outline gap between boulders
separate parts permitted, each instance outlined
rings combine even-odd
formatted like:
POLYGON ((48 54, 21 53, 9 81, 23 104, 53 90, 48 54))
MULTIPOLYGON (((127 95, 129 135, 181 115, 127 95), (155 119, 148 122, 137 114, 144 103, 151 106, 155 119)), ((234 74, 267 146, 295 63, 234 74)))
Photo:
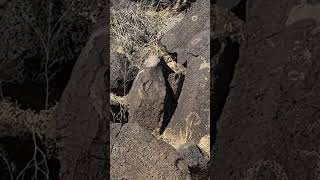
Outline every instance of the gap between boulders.
MULTIPOLYGON (((221 56, 217 61, 212 63, 217 65, 211 73, 211 77, 213 78, 213 90, 211 100, 211 113, 213 114, 212 118, 213 122, 213 140, 210 146, 212 148, 215 143, 216 135, 218 132, 217 124, 222 112, 231 88, 230 85, 233 78, 234 72, 235 72, 236 64, 239 58, 239 54, 240 44, 231 40, 230 38, 223 39, 225 46, 222 52, 221 56)), ((213 46, 211 47, 214 48, 212 53, 218 53, 221 49, 221 41, 215 38, 212 42, 213 46)))

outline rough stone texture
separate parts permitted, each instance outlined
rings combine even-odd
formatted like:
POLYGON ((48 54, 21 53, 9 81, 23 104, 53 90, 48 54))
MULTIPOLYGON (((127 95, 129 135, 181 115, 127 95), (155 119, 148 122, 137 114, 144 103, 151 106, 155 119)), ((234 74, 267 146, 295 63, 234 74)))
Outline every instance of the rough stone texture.
POLYGON ((230 9, 234 7, 242 1, 240 0, 216 0, 216 4, 215 2, 216 5, 229 9, 230 9))
POLYGON ((167 124, 171 117, 175 108, 175 104, 173 98, 169 83, 167 81, 168 74, 171 73, 168 66, 162 61, 161 62, 151 67, 147 67, 138 73, 136 78, 133 83, 132 87, 128 96, 129 110, 129 122, 136 122, 143 128, 152 132, 161 130, 167 124))
POLYGON ((172 4, 174 0, 111 0, 111 6, 115 9, 117 9, 124 8, 128 6, 132 3, 139 2, 143 2, 141 3, 145 6, 149 5, 153 5, 154 7, 161 8, 165 8, 171 5, 173 5, 172 4))
POLYGON ((253 1, 248 12, 248 23, 246 27, 247 39, 241 49, 241 54, 231 86, 231 90, 226 103, 221 117, 218 123, 218 131, 213 153, 212 180, 227 179, 255 179, 264 180, 268 179, 295 180, 307 179, 314 180, 319 179, 319 155, 320 151, 319 146, 319 106, 320 98, 318 93, 320 89, 319 74, 320 65, 319 60, 320 54, 319 47, 320 33, 315 29, 319 26, 313 21, 305 19, 290 25, 286 27, 287 14, 294 5, 295 1, 279 1, 275 3, 260 1, 253 1), (270 16, 265 16, 267 11, 270 16))
POLYGON ((112 150, 111 159, 111 179, 168 179, 185 180, 190 179, 190 177, 187 165, 183 159, 179 155, 174 148, 162 141, 157 139, 155 136, 144 130, 136 123, 126 123, 122 128, 116 139, 112 150))
POLYGON ((106 159, 105 154, 107 150, 106 142, 108 138, 106 132, 107 127, 105 120, 105 98, 106 90, 104 89, 105 63, 107 56, 106 29, 103 27, 93 33, 81 54, 74 68, 69 82, 60 101, 56 114, 56 122, 53 122, 52 127, 53 132, 52 136, 59 138, 57 144, 60 149, 59 155, 61 166, 61 179, 106 179, 105 162, 106 159))
MULTIPOLYGON (((201 27, 189 28, 187 32, 190 34, 182 34, 171 40, 171 44, 180 44, 185 39, 189 39, 184 43, 185 51, 178 51, 178 61, 182 62, 181 58, 186 58, 182 60, 187 61, 187 71, 181 93, 178 101, 178 105, 172 118, 166 129, 162 135, 164 139, 174 146, 177 147, 187 142, 194 141, 199 144, 201 138, 210 134, 210 123, 209 119, 210 105, 209 77, 210 73, 209 49, 210 31, 208 24, 202 24, 201 27), (185 54, 182 56, 179 54, 185 54)), ((192 16, 196 16, 199 18, 196 22, 201 23, 209 22, 209 9, 208 5, 209 1, 197 1, 186 16, 186 20, 192 16), (202 7, 200 12, 198 8, 202 7)), ((180 23, 171 31, 176 33, 180 32, 180 28, 185 25, 186 21, 183 19, 180 27, 180 23)), ((192 27, 194 22, 189 21, 187 26, 192 27)))
POLYGON ((188 143, 183 145, 177 149, 178 153, 186 160, 186 162, 188 165, 191 175, 193 178, 194 179, 204 179, 208 178, 208 166, 209 158, 204 155, 201 151, 199 147, 194 143, 188 143))
POLYGON ((175 101, 177 101, 180 95, 182 88, 184 80, 184 75, 181 75, 173 73, 171 74, 169 74, 168 78, 168 82, 169 82, 171 89, 172 87, 173 94, 175 101))
POLYGON ((251 35, 246 37, 250 39, 257 41, 263 40, 263 39, 278 33, 284 30, 285 26, 284 25, 287 20, 289 13, 294 6, 300 3, 300 0, 284 1, 285 0, 278 1, 275 5, 275 3, 270 1, 256 0, 248 0, 247 5, 247 31, 251 35), (267 17, 265 12, 269 12, 267 17))
POLYGON ((183 64, 187 61, 189 54, 189 50, 186 46, 194 37, 198 32, 202 31, 205 26, 209 28, 210 24, 210 11, 209 13, 210 4, 209 0, 199 0, 193 3, 191 7, 188 11, 189 11, 181 22, 168 32, 165 35, 161 40, 161 43, 166 46, 166 48, 169 52, 173 52, 177 53, 178 63, 183 64))
POLYGON ((318 1, 312 0, 305 0, 307 1, 302 1, 298 4, 292 8, 288 14, 288 18, 286 22, 286 26, 288 26, 296 22, 301 21, 307 19, 314 20, 312 21, 319 22, 320 20, 320 4, 318 1))
POLYGON ((210 27, 212 31, 210 33, 211 38, 214 39, 219 38, 217 39, 222 39, 228 37, 229 37, 235 40, 240 40, 242 31, 243 22, 232 13, 229 11, 214 4, 215 5, 211 5, 210 11, 211 11, 210 15, 211 15, 210 27))
POLYGON ((114 145, 115 141, 121 130, 122 126, 122 124, 120 123, 111 123, 110 126, 110 154, 112 153, 112 149, 114 145))

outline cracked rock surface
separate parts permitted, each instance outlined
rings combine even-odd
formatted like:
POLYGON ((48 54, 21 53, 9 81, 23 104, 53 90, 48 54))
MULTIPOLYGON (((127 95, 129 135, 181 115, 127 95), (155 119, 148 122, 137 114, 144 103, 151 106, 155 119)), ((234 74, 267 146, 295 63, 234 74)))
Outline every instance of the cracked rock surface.
POLYGON ((136 123, 126 123, 121 128, 119 133, 114 141, 111 156, 111 178, 114 179, 168 179, 166 178, 181 180, 186 180, 191 179, 187 165, 185 161, 176 151, 172 146, 158 139, 150 133, 142 128, 136 123))
POLYGON ((105 152, 108 150, 105 144, 108 138, 106 132, 105 111, 105 91, 104 87, 105 59, 107 57, 106 31, 103 27, 97 30, 91 35, 90 39, 78 59, 72 73, 71 78, 62 96, 56 112, 56 121, 51 123, 51 137, 59 138, 57 146, 63 149, 59 152, 59 157, 61 165, 60 177, 64 179, 86 179, 89 177, 94 177, 105 178, 107 175, 103 168, 105 168, 105 152), (89 155, 94 153, 94 156, 89 155))
MULTIPOLYGON (((163 38, 161 42, 167 47, 168 51, 177 52, 177 61, 181 63, 186 63, 187 69, 184 83, 177 103, 177 107, 166 129, 162 135, 163 138, 171 144, 176 147, 192 141, 199 143, 201 139, 210 134, 210 121, 209 116, 210 98, 210 82, 209 84, 210 71, 209 47, 210 41, 210 28, 209 24, 210 16, 209 17, 210 10, 207 5, 210 1, 205 0, 195 2, 184 19, 163 38)), ((209 143, 207 147, 203 147, 209 154, 209 143)))
MULTIPOLYGON (((315 180, 319 179, 319 140, 320 134, 318 130, 319 126, 319 106, 320 98, 318 93, 320 89, 319 72, 320 65, 319 60, 320 52, 319 45, 320 35, 316 30, 319 25, 311 18, 296 19, 294 23, 287 25, 288 13, 301 2, 281 0, 274 3, 267 1, 249 1, 247 12, 247 22, 245 26, 246 39, 240 50, 240 58, 236 67, 229 95, 218 123, 218 130, 216 142, 213 146, 213 180, 230 179, 254 179, 265 180, 269 179, 288 180, 297 180, 306 179, 315 180), (265 16, 267 11, 270 16, 265 16)), ((307 7, 301 3, 299 7, 307 7)))

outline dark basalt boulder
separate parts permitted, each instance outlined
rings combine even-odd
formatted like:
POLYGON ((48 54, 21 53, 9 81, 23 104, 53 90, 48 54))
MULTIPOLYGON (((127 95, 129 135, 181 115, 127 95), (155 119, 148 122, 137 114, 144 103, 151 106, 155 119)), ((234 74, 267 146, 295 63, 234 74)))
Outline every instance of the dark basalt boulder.
POLYGON ((147 67, 139 72, 133 84, 128 96, 129 110, 129 122, 134 122, 138 123, 141 127, 151 132, 157 132, 157 134, 166 126, 170 119, 175 109, 176 105, 173 96, 171 87, 167 81, 168 73, 170 73, 169 67, 162 61, 155 65, 151 67, 147 67))
MULTIPOLYGON (((205 0, 195 2, 191 7, 186 16, 182 21, 165 36, 162 42, 167 47, 169 51, 173 51, 177 53, 177 61, 181 63, 186 62, 186 66, 187 68, 185 78, 179 98, 177 103, 177 107, 171 119, 162 136, 167 141, 174 146, 177 147, 185 143, 193 141, 199 144, 201 139, 209 136, 210 132, 210 123, 209 119, 210 105, 210 93, 209 89, 210 65, 209 53, 210 35, 210 29, 209 22, 210 18, 209 13, 210 9, 207 5, 209 2, 205 0), (186 26, 190 27, 186 29, 181 29, 186 26), (178 36, 177 33, 181 33, 178 36)), ((209 144, 204 147, 209 154, 209 144)))
POLYGON ((167 79, 170 86, 171 87, 174 99, 176 101, 178 100, 181 93, 182 88, 183 86, 183 84, 185 77, 186 76, 179 74, 172 73, 168 75, 168 79, 167 79))
POLYGON ((81 53, 72 72, 71 78, 60 100, 56 113, 56 121, 51 124, 52 130, 50 137, 57 137, 57 146, 61 149, 59 152, 59 158, 61 165, 61 170, 60 174, 62 179, 89 179, 94 177, 94 179, 105 179, 107 175, 105 164, 106 159, 105 155, 108 150, 106 145, 108 138, 106 117, 109 117, 105 114, 106 106, 106 93, 104 80, 106 69, 106 61, 108 49, 106 42, 107 36, 107 31, 104 26, 96 30, 91 36, 87 44, 81 53))
POLYGON ((320 134, 318 130, 319 126, 319 108, 317 104, 320 100, 319 96, 320 84, 319 80, 320 56, 319 45, 320 35, 315 22, 312 18, 296 19, 295 23, 285 24, 292 15, 287 15, 295 6, 295 1, 279 1, 275 3, 260 1, 251 1, 248 11, 248 22, 245 29, 248 38, 240 48, 240 58, 235 71, 234 78, 230 86, 231 90, 219 121, 216 141, 214 145, 212 168, 213 173, 211 178, 215 180, 226 179, 286 179, 295 180, 306 179, 315 180, 319 178, 319 141, 320 134), (270 16, 265 16, 267 11, 270 16))
POLYGON ((122 126, 119 134, 115 137, 114 144, 112 148, 111 159, 111 178, 114 179, 171 179, 184 180, 191 179, 187 165, 181 156, 177 153, 175 149, 168 144, 158 139, 147 131, 142 128, 136 123, 127 123, 122 126))
POLYGON ((191 41, 193 37, 205 28, 209 28, 210 20, 210 6, 207 6, 210 4, 209 0, 199 0, 193 3, 188 12, 181 22, 168 32, 164 36, 161 40, 161 42, 166 48, 169 52, 173 52, 177 53, 177 63, 183 64, 187 61, 189 54, 189 50, 186 45, 191 41))
POLYGON ((216 5, 224 8, 231 9, 241 2, 241 0, 216 0, 215 6, 216 5))
POLYGON ((188 143, 181 146, 177 149, 177 151, 185 160, 189 168, 191 175, 193 179, 202 180, 208 179, 208 171, 209 161, 209 157, 205 155, 197 145, 198 144, 192 143, 188 143))
POLYGON ((116 139, 117 139, 117 137, 119 134, 123 125, 121 124, 123 123, 110 123, 110 151, 109 151, 111 155, 113 147, 116 139))

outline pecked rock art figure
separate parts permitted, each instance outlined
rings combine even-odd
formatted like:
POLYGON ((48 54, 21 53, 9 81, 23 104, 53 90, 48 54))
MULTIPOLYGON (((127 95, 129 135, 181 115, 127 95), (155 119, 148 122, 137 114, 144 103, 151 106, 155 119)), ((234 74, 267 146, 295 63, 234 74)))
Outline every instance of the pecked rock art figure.
POLYGON ((169 52, 177 52, 177 61, 181 64, 186 64, 187 68, 185 78, 179 98, 177 103, 177 107, 167 127, 161 136, 162 138, 176 148, 186 143, 193 141, 199 145, 201 144, 201 149, 209 155, 210 120, 209 113, 210 104, 209 77, 210 72, 209 49, 210 30, 209 21, 209 0, 199 0, 193 4, 183 20, 174 28, 167 33, 161 41, 166 47, 169 52))

